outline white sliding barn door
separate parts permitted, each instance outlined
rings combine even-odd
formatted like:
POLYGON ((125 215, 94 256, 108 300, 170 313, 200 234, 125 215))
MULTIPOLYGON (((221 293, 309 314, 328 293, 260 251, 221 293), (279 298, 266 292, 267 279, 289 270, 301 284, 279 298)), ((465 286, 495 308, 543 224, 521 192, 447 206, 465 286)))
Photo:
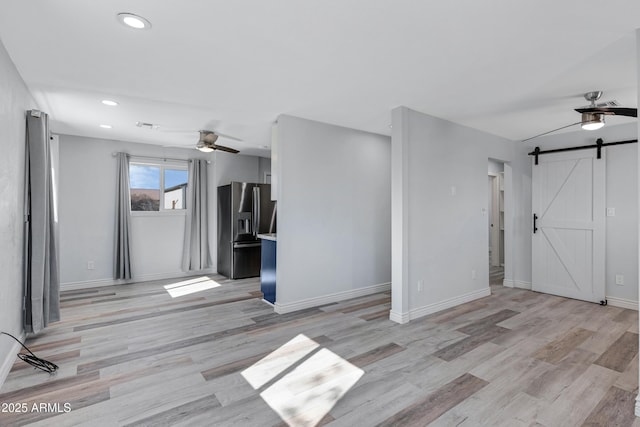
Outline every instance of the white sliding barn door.
POLYGON ((602 149, 602 159, 597 159, 597 151, 593 149, 580 150, 539 155, 539 165, 532 165, 532 209, 537 218, 535 224, 537 228, 532 237, 532 251, 533 255, 532 272, 532 290, 592 302, 599 302, 605 299, 605 153, 602 149))

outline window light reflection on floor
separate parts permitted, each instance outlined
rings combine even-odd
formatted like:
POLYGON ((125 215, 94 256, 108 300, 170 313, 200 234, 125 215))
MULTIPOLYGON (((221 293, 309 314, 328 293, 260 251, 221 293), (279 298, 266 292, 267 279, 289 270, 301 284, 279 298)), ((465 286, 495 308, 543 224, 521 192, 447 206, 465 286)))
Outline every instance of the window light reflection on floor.
POLYGON ((191 294, 218 287, 222 285, 205 276, 202 277, 194 278, 166 285, 164 287, 173 299, 174 298, 191 294))
POLYGON ((257 390, 278 375, 290 367, 319 346, 316 342, 308 338, 304 335, 300 334, 242 372, 241 374, 253 388, 257 390))
POLYGON ((326 348, 318 349, 319 345, 304 335, 300 334, 241 373, 243 376, 256 390, 265 385, 286 371, 288 372, 260 393, 264 401, 290 426, 313 426, 318 424, 322 419, 362 376, 365 372, 326 348))

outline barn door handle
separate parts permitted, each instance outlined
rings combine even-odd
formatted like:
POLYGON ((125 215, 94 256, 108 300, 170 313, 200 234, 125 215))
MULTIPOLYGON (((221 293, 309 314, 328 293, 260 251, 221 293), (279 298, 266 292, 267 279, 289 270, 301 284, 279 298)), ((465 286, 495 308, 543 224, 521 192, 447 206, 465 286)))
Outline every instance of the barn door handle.
POLYGON ((535 234, 538 229, 537 226, 537 221, 538 217, 537 214, 534 213, 533 216, 533 233, 535 234))

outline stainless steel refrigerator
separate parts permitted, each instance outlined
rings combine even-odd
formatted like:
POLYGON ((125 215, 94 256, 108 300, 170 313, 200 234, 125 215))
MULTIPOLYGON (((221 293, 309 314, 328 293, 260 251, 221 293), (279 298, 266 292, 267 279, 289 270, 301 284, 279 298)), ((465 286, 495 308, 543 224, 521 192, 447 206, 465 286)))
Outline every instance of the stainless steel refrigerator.
POLYGON ((232 279, 260 276, 261 259, 261 241, 256 235, 276 232, 276 204, 271 199, 271 184, 263 184, 236 182, 218 187, 217 271, 221 274, 232 279))

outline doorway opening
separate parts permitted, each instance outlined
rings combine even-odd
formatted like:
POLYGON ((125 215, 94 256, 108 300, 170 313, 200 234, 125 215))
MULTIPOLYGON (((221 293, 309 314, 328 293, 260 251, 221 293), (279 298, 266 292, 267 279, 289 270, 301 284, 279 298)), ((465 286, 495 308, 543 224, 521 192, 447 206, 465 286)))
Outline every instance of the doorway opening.
POLYGON ((488 239, 489 245, 488 249, 489 255, 489 285, 502 285, 504 281, 505 249, 505 207, 504 162, 492 159, 489 159, 488 164, 488 221, 488 239))

